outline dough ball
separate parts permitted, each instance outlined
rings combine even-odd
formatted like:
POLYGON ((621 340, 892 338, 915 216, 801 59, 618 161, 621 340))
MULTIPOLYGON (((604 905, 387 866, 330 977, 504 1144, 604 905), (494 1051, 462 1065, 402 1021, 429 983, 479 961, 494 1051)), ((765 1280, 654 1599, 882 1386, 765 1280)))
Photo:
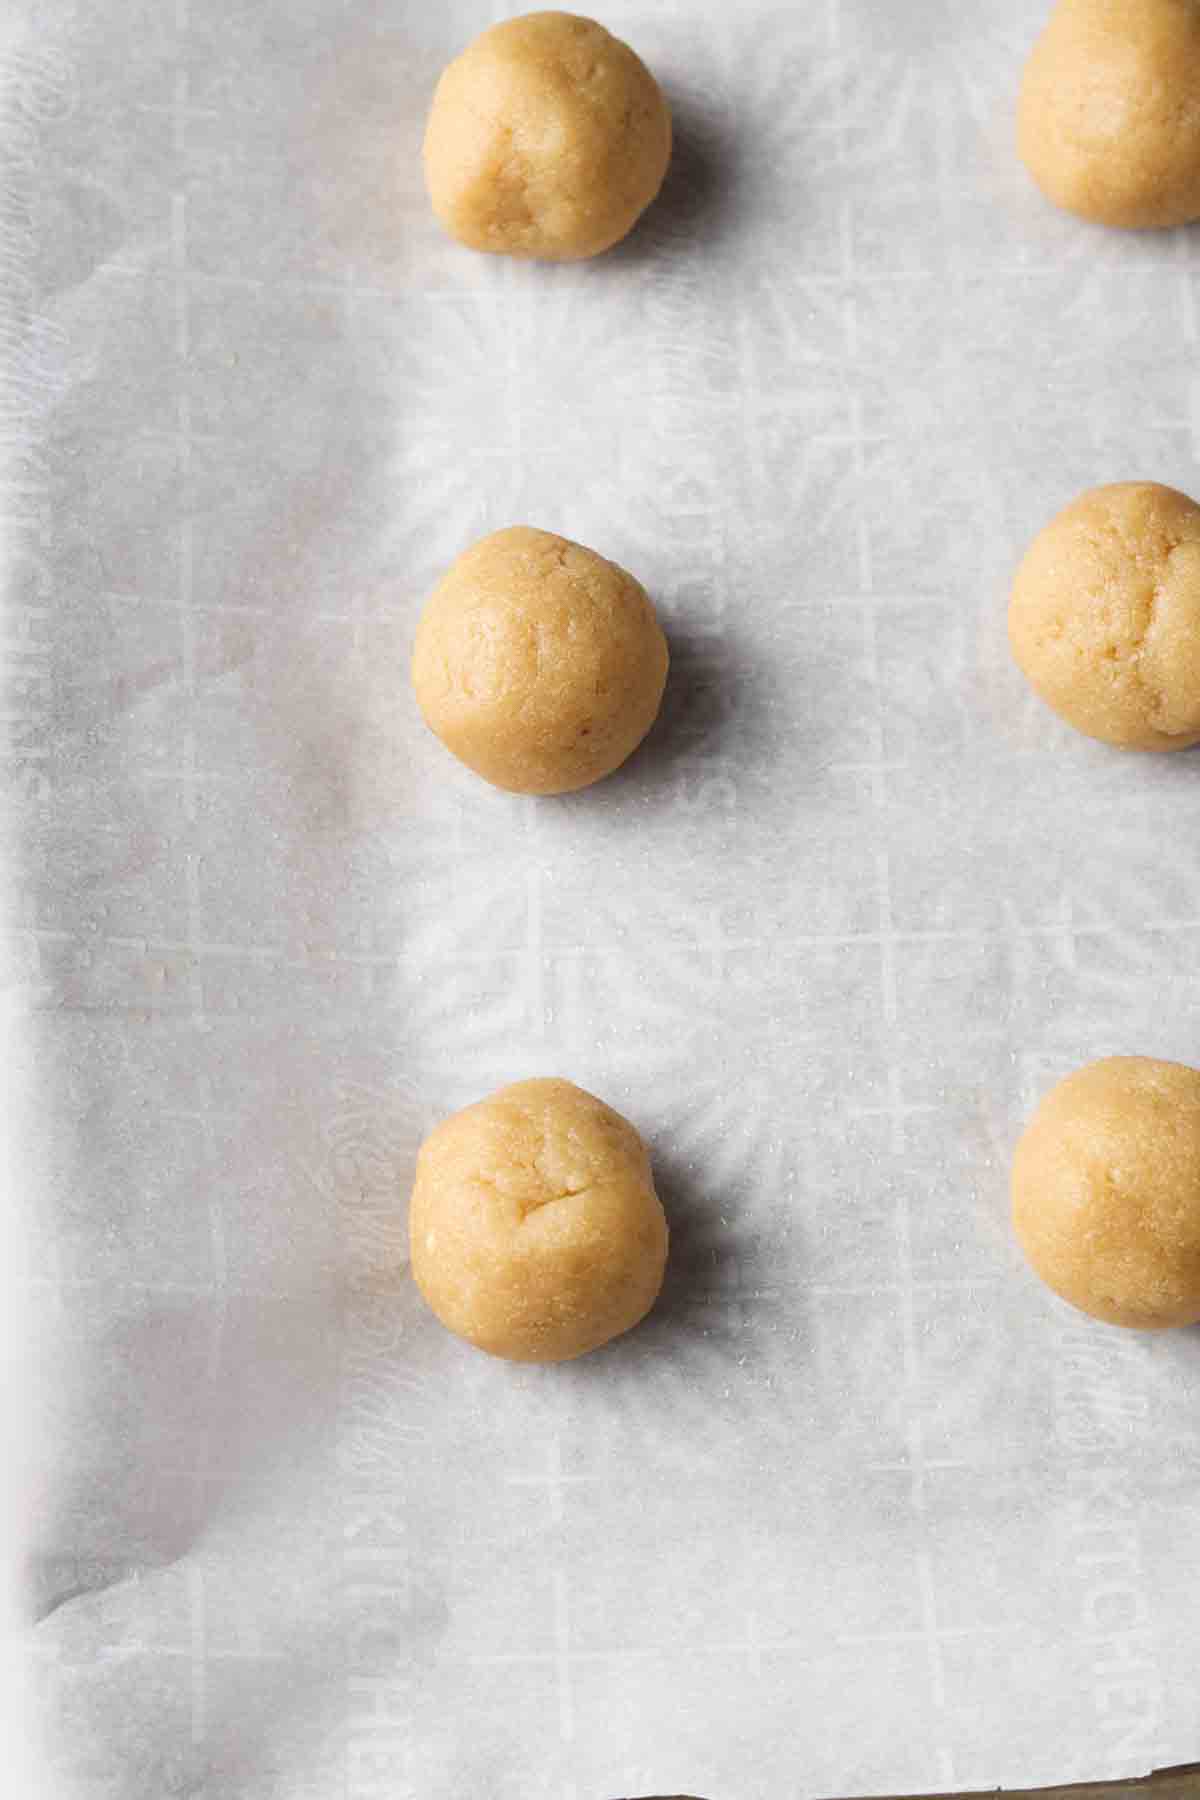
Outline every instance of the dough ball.
POLYGON ((1067 210, 1107 225, 1136 228, 1177 226, 1200 217, 1200 9, 1195 0, 1061 0, 1027 63, 1019 103, 1018 142, 1021 154, 1035 180, 1051 200, 1067 210))
POLYGON ((458 758, 496 787, 519 793, 554 794, 586 787, 617 769, 641 742, 657 715, 666 681, 668 649, 647 594, 631 575, 586 547, 533 527, 512 527, 483 538, 459 557, 434 590, 418 623, 411 672, 418 703, 428 725, 458 758))
POLYGON ((412 1271, 425 1300, 446 1327, 482 1350, 513 1361, 556 1362, 580 1356, 630 1329, 647 1314, 661 1288, 668 1244, 667 1224, 654 1188, 647 1151, 635 1128, 604 1103, 563 1079, 537 1079, 515 1083, 443 1121, 421 1145, 410 1209, 412 1271))
POLYGON ((653 76, 631 49, 593 20, 548 10, 509 20, 482 33, 444 72, 436 89, 424 141, 426 181, 435 214, 454 238, 480 251, 557 261, 587 258, 606 250, 626 235, 660 189, 671 154, 671 121, 668 106, 653 76))
POLYGON ((1078 731, 1118 746, 1138 750, 1177 750, 1200 742, 1200 506, 1180 492, 1151 483, 1132 482, 1087 491, 1053 519, 1036 538, 1017 571, 1009 611, 1009 639, 1018 664, 1041 697, 1078 731))
POLYGON ((1017 1237, 1034 1270, 1056 1293, 1082 1311, 1109 1323, 1146 1330, 1200 1323, 1200 1069, 1139 1057, 1115 1057, 1089 1064, 1066 1078, 1045 1097, 1017 1146, 1013 1169, 1013 1217, 1017 1237))

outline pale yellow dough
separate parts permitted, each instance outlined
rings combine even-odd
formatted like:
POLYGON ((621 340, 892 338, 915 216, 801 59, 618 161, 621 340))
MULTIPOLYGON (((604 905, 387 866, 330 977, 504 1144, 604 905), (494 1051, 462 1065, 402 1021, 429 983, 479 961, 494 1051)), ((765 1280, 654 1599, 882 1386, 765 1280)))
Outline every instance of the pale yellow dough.
POLYGON ((1139 1057, 1114 1057, 1088 1065, 1066 1078, 1045 1097, 1016 1148, 1012 1185, 1014 1231, 1032 1267, 1055 1292, 1080 1310, 1109 1323, 1139 1329, 1156 1329, 1200 1323, 1200 1069, 1139 1057))
POLYGON ((672 131, 669 108, 653 76, 634 52, 594 21, 564 12, 544 11, 509 20, 482 33, 444 70, 435 92, 424 141, 426 182, 435 214, 453 237, 476 250, 544 260, 573 260, 597 255, 623 238, 659 191, 670 159, 672 131))
POLYGON ((1019 103, 1018 142, 1022 157, 1045 194, 1058 205, 1091 220, 1122 228, 1172 227, 1200 218, 1200 7, 1195 0, 1060 0, 1026 67, 1019 103))
POLYGON ((446 1328, 492 1355, 523 1362, 558 1362, 582 1355, 632 1328, 648 1313, 661 1288, 668 1245, 667 1223, 655 1191, 646 1147, 632 1125, 601 1101, 563 1079, 535 1079, 509 1086, 443 1121, 421 1145, 410 1209, 412 1272, 425 1299, 446 1328))
POLYGON ((666 641, 645 591, 631 575, 593 551, 549 532, 518 525, 479 540, 456 560, 427 601, 416 631, 411 680, 426 723, 458 758, 496 787, 519 793, 554 794, 586 787, 623 764, 649 730, 659 710, 669 664, 666 641))
POLYGON ((1041 697, 1078 731, 1126 749, 1176 751, 1200 742, 1200 506, 1178 491, 1152 483, 1131 481, 1088 491, 1057 515, 1035 539, 1016 574, 1009 610, 1009 637, 1016 661, 1041 697))

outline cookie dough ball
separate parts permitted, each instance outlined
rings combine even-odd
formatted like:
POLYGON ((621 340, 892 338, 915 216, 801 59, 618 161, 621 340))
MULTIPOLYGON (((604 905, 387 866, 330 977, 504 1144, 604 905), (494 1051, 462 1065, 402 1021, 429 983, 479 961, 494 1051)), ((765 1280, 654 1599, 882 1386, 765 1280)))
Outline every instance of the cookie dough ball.
POLYGON ((646 1147, 632 1126, 604 1103, 563 1079, 537 1079, 515 1083, 443 1121, 421 1145, 410 1209, 412 1271, 425 1300, 446 1327, 482 1350, 517 1362, 557 1362, 580 1356, 630 1329, 648 1313, 662 1285, 668 1238, 666 1220, 654 1188, 646 1147))
POLYGON ((660 189, 671 154, 671 121, 668 106, 653 76, 630 48, 591 19, 548 10, 509 20, 484 32, 444 71, 435 93, 424 142, 426 180, 435 214, 454 238, 480 251, 558 261, 586 258, 606 250, 625 236, 660 189))
POLYGON ((1019 104, 1018 145, 1033 178, 1053 202, 1088 219, 1119 227, 1171 227, 1200 218, 1200 9, 1193 0, 1061 0, 1027 64, 1019 104))
POLYGON ((564 538, 530 527, 512 527, 485 537, 459 557, 435 589, 418 623, 411 678, 426 723, 458 758, 498 788, 527 794, 555 794, 583 788, 609 774, 628 758, 655 721, 666 682, 668 649, 647 594, 631 575, 595 552, 564 538))
POLYGON ((1018 1144, 1013 1167, 1013 1215, 1016 1234, 1033 1269, 1056 1293, 1082 1311, 1109 1323, 1144 1330, 1200 1323, 1200 1069, 1139 1057, 1115 1057, 1089 1064, 1064 1080, 1044 1099, 1018 1144))
POLYGON ((1180 492, 1151 483, 1133 481, 1087 491, 1052 520, 1035 539, 1016 574, 1009 612, 1009 635, 1014 657, 1034 688, 1051 707, 1079 731, 1117 746, 1138 750, 1177 750, 1200 742, 1200 506, 1180 492))

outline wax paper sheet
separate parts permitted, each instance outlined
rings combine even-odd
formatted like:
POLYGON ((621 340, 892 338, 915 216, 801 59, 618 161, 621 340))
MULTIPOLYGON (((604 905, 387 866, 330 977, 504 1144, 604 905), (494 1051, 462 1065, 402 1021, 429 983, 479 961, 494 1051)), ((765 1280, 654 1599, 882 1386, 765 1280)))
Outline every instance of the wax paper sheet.
POLYGON ((93 1800, 183 1794, 218 1800, 594 1800, 650 1792, 755 1800, 1135 1774, 1200 1750, 1200 1334, 1124 1335, 1072 1315, 1027 1274, 1006 1223, 1009 1151, 1037 1096, 1071 1066, 1111 1051, 1200 1060, 1200 762, 1119 754, 1073 735, 1031 698, 1005 647, 1006 587, 1029 536, 1084 485, 1146 476, 1197 491, 1198 236, 1106 234, 1050 210, 1013 155, 1013 93, 1044 8, 1033 0, 603 0, 602 20, 636 46, 670 93, 679 139, 665 193, 625 245, 591 264, 545 268, 474 256, 443 237, 423 198, 418 146, 438 69, 507 8, 457 0, 48 0, 17 6, 0 91, 10 408, 6 604, 14 880, 5 979, 17 1010, 40 1400, 29 1644, 52 1791, 93 1800), (416 1145, 434 1120, 507 1080, 562 1073, 626 1112, 649 1140, 674 1239, 665 1296, 642 1330, 573 1366, 513 1368, 461 1346, 423 1309, 406 1270, 405 1210, 416 1145), (660 725, 619 775, 565 800, 507 798, 458 767, 419 723, 406 672, 422 597, 475 535, 523 520, 593 544, 647 584, 669 632, 674 664, 660 725))

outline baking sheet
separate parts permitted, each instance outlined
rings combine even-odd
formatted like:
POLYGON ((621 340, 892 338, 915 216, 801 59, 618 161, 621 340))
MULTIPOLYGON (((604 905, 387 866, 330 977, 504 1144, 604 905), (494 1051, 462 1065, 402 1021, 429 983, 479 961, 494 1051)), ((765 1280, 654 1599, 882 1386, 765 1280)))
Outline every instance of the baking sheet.
POLYGON ((677 111, 678 151, 664 196, 625 246, 591 265, 547 269, 478 258, 443 239, 424 205, 417 152, 438 68, 506 6, 369 0, 42 0, 8 51, 2 101, 19 498, 8 550, 18 846, 5 975, 21 1024, 33 1294, 43 1386, 29 1646, 55 1791, 92 1800, 175 1793, 233 1800, 579 1800, 677 1790, 750 1800, 1139 1774, 1200 1747, 1200 1335, 1123 1336, 1070 1315, 1025 1274, 1006 1229, 1007 1156, 1033 1100, 1068 1067, 1110 1051, 1198 1060, 1200 763, 1119 755, 1069 734, 1027 695, 1004 645, 1007 578, 1030 535, 1083 485, 1141 475, 1197 490, 1197 234, 1109 235, 1049 211, 1011 153, 1012 93, 1044 8, 1032 0, 815 0, 807 6, 606 0, 600 13, 658 72, 677 111), (404 1267, 405 1197, 418 1138, 439 1117, 503 1081, 561 1072, 624 1110, 650 1139, 674 1238, 666 1295, 643 1330, 575 1366, 514 1369, 460 1347, 420 1307, 404 1267), (663 720, 639 755, 596 790, 553 802, 502 797, 456 766, 418 724, 405 669, 414 618, 437 573, 476 534, 519 520, 566 532, 631 567, 656 597, 674 652, 663 720))

